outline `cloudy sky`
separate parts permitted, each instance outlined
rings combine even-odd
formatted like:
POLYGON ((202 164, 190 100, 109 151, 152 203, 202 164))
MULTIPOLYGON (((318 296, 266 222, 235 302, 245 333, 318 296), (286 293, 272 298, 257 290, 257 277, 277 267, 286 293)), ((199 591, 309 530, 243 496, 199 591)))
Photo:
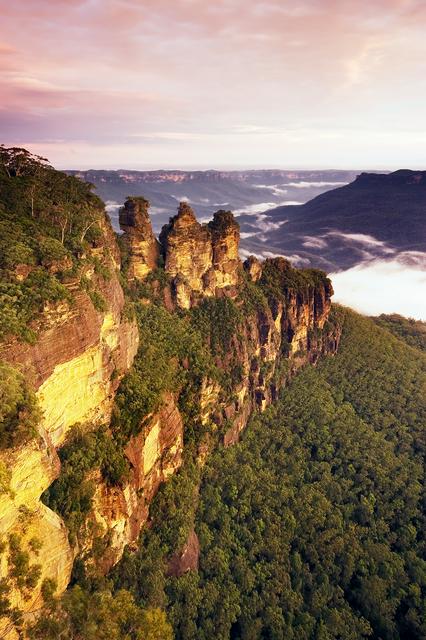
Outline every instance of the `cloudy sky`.
POLYGON ((426 37, 426 2, 419 0, 215 0, 0 0, 0 139, 8 145, 19 144, 50 158, 57 167, 178 167, 389 168, 426 166, 426 37))

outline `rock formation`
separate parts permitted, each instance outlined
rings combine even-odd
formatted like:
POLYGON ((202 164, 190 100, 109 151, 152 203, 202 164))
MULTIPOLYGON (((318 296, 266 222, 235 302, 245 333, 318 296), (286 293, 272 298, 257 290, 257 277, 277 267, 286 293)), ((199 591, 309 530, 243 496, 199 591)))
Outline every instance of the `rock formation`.
MULTIPOLYGON (((67 529, 59 516, 44 505, 40 500, 40 496, 60 472, 60 463, 55 450, 47 437, 38 441, 33 441, 16 450, 3 451, 0 455, 0 464, 9 471, 9 489, 0 491, 0 536, 3 541, 8 540, 13 536, 19 546, 19 551, 29 554, 30 561, 28 569, 39 571, 38 584, 33 588, 20 588, 16 585, 11 591, 8 597, 12 606, 24 612, 38 610, 43 604, 40 587, 44 579, 49 578, 55 581, 59 594, 65 590, 69 582, 74 556, 69 544, 67 529)), ((0 617, 0 634, 2 638, 17 638, 12 625, 8 624, 8 619, 0 617)), ((0 578, 8 576, 10 569, 10 559, 4 552, 0 557, 0 578)))
POLYGON ((204 226, 198 222, 189 204, 182 202, 179 207, 178 213, 164 226, 160 235, 160 241, 166 272, 171 278, 177 306, 187 310, 203 297, 209 297, 222 294, 231 297, 236 296, 236 287, 238 282, 240 263, 238 256, 239 227, 231 212, 219 211, 214 215, 213 221, 204 226))
MULTIPOLYGON (((74 298, 73 305, 65 302, 45 308, 39 323, 35 345, 13 340, 0 345, 0 358, 22 369, 36 393, 43 414, 38 437, 19 449, 0 452, 0 470, 9 469, 9 488, 0 492, 0 535, 17 535, 33 566, 41 564, 40 578, 29 596, 14 588, 10 594, 11 604, 31 613, 40 607, 42 579, 54 578, 59 594, 67 587, 74 558, 78 552, 89 570, 104 574, 119 560, 126 545, 135 543, 148 516, 150 504, 161 483, 178 470, 183 460, 184 421, 178 407, 179 391, 165 391, 154 411, 143 417, 135 434, 122 445, 131 470, 121 485, 109 486, 96 468, 89 477, 97 485, 91 507, 78 542, 71 548, 64 522, 41 502, 39 498, 61 471, 57 451, 76 422, 91 427, 109 423, 116 389, 125 373, 130 368, 138 347, 138 331, 135 321, 126 320, 124 294, 117 276, 121 259, 110 225, 104 220, 102 234, 84 267, 85 289, 71 276, 66 283, 74 298), (104 298, 106 310, 97 310, 89 293, 94 290, 104 298), (100 259, 108 277, 93 266, 100 259), (41 547, 34 551, 34 537, 41 537, 41 547)), ((331 285, 323 273, 295 271, 286 260, 278 258, 261 263, 251 256, 243 265, 238 256, 239 226, 230 212, 218 211, 208 225, 199 224, 187 203, 181 203, 178 213, 162 230, 159 244, 154 236, 148 214, 148 204, 143 198, 129 198, 120 212, 120 223, 128 250, 128 276, 131 282, 142 280, 159 265, 160 247, 172 306, 188 310, 206 298, 226 298, 217 303, 233 305, 241 320, 225 353, 213 354, 217 368, 230 377, 228 386, 205 374, 193 403, 198 409, 197 424, 221 433, 225 446, 236 442, 254 410, 262 410, 275 399, 278 391, 305 362, 315 362, 322 353, 335 352, 340 336, 338 327, 324 328, 330 311, 331 285), (247 279, 256 291, 256 298, 247 304, 247 279), (235 377, 228 375, 232 368, 239 369, 235 377)), ((170 574, 178 575, 197 566, 199 542, 192 531, 185 548, 171 559, 170 574)), ((200 465, 210 450, 209 440, 202 441, 197 452, 200 465)), ((16 638, 12 629, 0 626, 4 638, 16 638)), ((5 555, 0 564, 1 575, 7 575, 8 563, 5 555)), ((152 282, 153 291, 160 284, 152 282)))
POLYGON ((198 570, 200 547, 198 536, 193 528, 190 532, 186 543, 181 551, 173 556, 170 560, 167 570, 168 575, 175 577, 179 577, 181 576, 189 571, 194 571, 198 570))
POLYGON ((245 270, 248 274, 252 282, 258 282, 262 274, 262 266, 260 261, 254 256, 249 256, 245 261, 243 266, 245 270))
POLYGON ((97 570, 104 574, 121 558, 125 546, 136 541, 143 525, 148 519, 149 506, 161 483, 178 470, 182 463, 183 441, 183 421, 176 404, 176 400, 173 394, 165 392, 159 410, 153 415, 145 416, 139 435, 131 438, 125 449, 125 454, 130 464, 130 477, 123 486, 112 487, 107 485, 98 473, 95 479, 96 487, 92 510, 86 522, 86 547, 83 551, 91 558, 89 562, 95 562, 97 570), (90 553, 95 529, 97 538, 107 536, 108 544, 104 553, 96 562, 90 553))
POLYGON ((340 327, 332 326, 324 332, 325 324, 330 314, 332 289, 330 282, 325 278, 319 278, 317 282, 289 283, 295 272, 288 261, 281 258, 268 259, 262 265, 255 259, 251 257, 243 264, 245 269, 255 282, 260 280, 261 272, 273 273, 278 292, 269 291, 268 304, 260 307, 246 318, 241 337, 234 336, 231 352, 237 353, 243 372, 242 381, 236 386, 233 402, 224 407, 222 420, 226 419, 231 424, 224 437, 224 443, 228 445, 236 442, 254 410, 263 410, 276 398, 279 391, 292 378, 299 368, 309 362, 315 363, 321 355, 335 352, 340 338, 340 327))
POLYGON ((148 212, 149 206, 149 202, 141 197, 128 197, 124 205, 119 212, 119 221, 120 227, 124 232, 123 237, 128 247, 129 256, 128 277, 131 280, 142 280, 153 270, 158 266, 159 250, 158 242, 153 234, 152 227, 148 212))
POLYGON ((240 260, 238 255, 240 235, 239 226, 231 212, 223 210, 219 210, 214 215, 213 220, 209 222, 208 227, 211 233, 213 252, 213 268, 215 276, 215 282, 216 290, 223 289, 227 290, 231 297, 235 297, 236 293, 236 287, 238 283, 238 274, 240 267, 240 260))
MULTIPOLYGON (((107 308, 105 312, 97 311, 88 293, 79 289, 76 280, 70 279, 66 286, 75 294, 73 304, 61 303, 53 307, 46 307, 39 321, 37 340, 34 344, 12 340, 0 345, 0 357, 22 370, 35 392, 43 415, 39 430, 39 437, 19 449, 0 451, 0 465, 8 471, 9 488, 0 492, 0 536, 19 535, 23 549, 30 554, 32 564, 41 565, 41 577, 29 597, 19 589, 13 589, 9 597, 12 605, 20 608, 23 612, 36 610, 41 604, 40 588, 44 578, 54 578, 59 593, 65 589, 69 581, 74 555, 69 543, 67 531, 61 519, 40 501, 40 496, 60 473, 60 465, 56 450, 63 442, 72 426, 78 423, 100 424, 109 421, 115 392, 124 373, 130 368, 138 346, 138 334, 136 322, 123 319, 124 295, 115 270, 120 266, 118 250, 110 224, 105 220, 102 226, 102 238, 92 252, 94 257, 104 256, 110 274, 109 278, 100 277, 90 265, 85 268, 84 277, 104 298, 107 308), (32 552, 30 541, 34 537, 42 542, 41 550, 32 552)), ((1 566, 1 575, 7 575, 7 562, 4 556, 1 566)))

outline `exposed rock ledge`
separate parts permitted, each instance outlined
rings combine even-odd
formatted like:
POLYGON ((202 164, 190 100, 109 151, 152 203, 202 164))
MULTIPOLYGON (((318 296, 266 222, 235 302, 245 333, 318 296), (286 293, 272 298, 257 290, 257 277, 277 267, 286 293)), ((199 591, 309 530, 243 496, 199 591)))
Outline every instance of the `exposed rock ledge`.
MULTIPOLYGON (((75 296, 73 305, 61 304, 53 308, 46 308, 38 325, 38 340, 34 345, 13 340, 0 346, 0 357, 21 369, 36 393, 43 416, 38 438, 16 450, 8 450, 0 453, 0 463, 8 471, 9 491, 0 492, 0 533, 6 538, 12 534, 18 534, 22 550, 29 552, 31 565, 41 565, 41 574, 36 586, 28 593, 13 584, 10 596, 11 605, 25 612, 34 611, 41 606, 41 586, 44 578, 54 578, 59 594, 68 586, 74 555, 69 544, 67 531, 60 517, 40 502, 40 496, 59 474, 60 464, 55 448, 62 444, 70 428, 77 423, 97 424, 109 421, 115 392, 122 377, 132 364, 138 345, 138 333, 136 323, 123 319, 124 295, 116 273, 119 263, 119 254, 110 224, 105 220, 103 227, 103 246, 95 250, 109 257, 107 265, 112 275, 109 280, 98 277, 93 269, 87 268, 84 275, 103 296, 109 309, 105 313, 96 310, 88 294, 78 289, 76 282, 69 282, 68 286, 75 296), (34 537, 42 543, 40 550, 34 552, 31 541, 34 537)), ((4 553, 0 566, 0 578, 8 575, 8 556, 4 553)), ((13 638, 14 631, 6 632, 4 617, 0 623, 2 637, 13 638)))
MULTIPOLYGON (((69 282, 75 294, 75 305, 46 309, 35 346, 13 341, 1 348, 0 357, 22 368, 35 389, 44 415, 39 438, 18 450, 1 453, 0 460, 10 471, 10 491, 0 494, 0 534, 18 533, 24 549, 30 553, 31 564, 42 564, 41 577, 27 600, 20 589, 12 589, 11 603, 26 612, 36 611, 41 603, 40 587, 44 578, 55 578, 60 594, 68 585, 75 549, 71 551, 66 530, 60 518, 40 502, 40 495, 59 474, 59 460, 55 448, 62 444, 70 428, 77 422, 96 424, 109 421, 115 392, 122 376, 130 367, 138 347, 137 324, 123 320, 124 296, 115 270, 119 265, 118 251, 110 228, 106 223, 103 234, 110 253, 112 277, 107 282, 88 269, 85 275, 105 298, 109 310, 103 313, 96 311, 88 295, 69 282), (36 553, 31 549, 31 539, 40 537, 43 545, 36 553)), ((306 285, 300 290, 288 285, 289 263, 281 258, 267 262, 282 277, 281 296, 269 300, 267 306, 253 311, 245 320, 241 335, 233 337, 230 351, 237 356, 242 376, 226 403, 220 401, 220 385, 210 380, 203 380, 199 401, 201 424, 229 425, 224 437, 225 445, 235 443, 253 411, 265 409, 276 397, 280 389, 305 362, 316 362, 319 355, 336 351, 340 335, 336 328, 322 332, 330 312, 332 289, 328 280, 306 285)), ((146 200, 129 198, 119 215, 129 251, 129 282, 143 279, 158 266, 161 252, 166 273, 170 280, 169 291, 173 305, 186 309, 198 304, 203 297, 237 296, 243 273, 255 283, 261 280, 265 266, 252 257, 243 264, 238 257, 239 227, 230 212, 218 211, 209 225, 201 225, 188 205, 183 202, 178 212, 163 229, 159 244, 152 233, 146 200)), ((158 488, 182 463, 184 425, 173 394, 165 393, 159 411, 143 418, 140 433, 128 442, 125 452, 131 466, 131 475, 122 488, 107 486, 95 471, 96 491, 80 551, 95 571, 106 572, 120 559, 125 545, 134 543, 148 517, 149 505, 158 488), (96 557, 91 553, 95 539, 104 540, 104 551, 96 557)), ((198 557, 197 542, 193 535, 183 550, 171 562, 170 570, 175 576, 195 567, 198 557)), ((0 565, 1 577, 8 574, 7 558, 5 554, 0 565)), ((226 370, 228 363, 226 354, 218 365, 226 370)))

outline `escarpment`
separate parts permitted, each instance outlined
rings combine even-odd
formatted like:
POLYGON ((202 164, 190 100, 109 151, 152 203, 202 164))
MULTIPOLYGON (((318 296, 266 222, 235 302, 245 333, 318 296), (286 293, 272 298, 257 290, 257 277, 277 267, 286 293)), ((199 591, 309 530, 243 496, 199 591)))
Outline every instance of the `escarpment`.
MULTIPOLYGON (((196 381, 191 380, 192 370, 201 353, 191 354, 190 347, 172 348, 169 357, 177 371, 176 378, 169 382, 171 388, 178 387, 171 397, 168 389, 158 400, 160 416, 173 400, 173 438, 166 436, 168 420, 160 422, 156 459, 155 484, 144 468, 143 460, 135 455, 134 442, 141 451, 151 450, 150 439, 144 426, 125 451, 131 467, 131 481, 121 492, 143 491, 144 497, 132 509, 133 527, 128 528, 127 541, 135 540, 148 515, 147 505, 168 473, 158 472, 166 460, 171 461, 170 474, 180 466, 186 432, 195 430, 196 451, 200 463, 218 440, 228 446, 237 441, 252 414, 265 409, 277 396, 280 390, 303 365, 316 362, 321 354, 335 353, 340 337, 340 327, 329 320, 333 290, 330 282, 322 272, 313 270, 302 271, 295 269, 283 258, 270 259, 262 263, 252 256, 243 264, 238 255, 239 231, 238 224, 230 212, 218 211, 209 225, 200 225, 188 204, 182 203, 177 214, 162 231, 160 239, 164 259, 163 276, 157 268, 144 292, 144 305, 153 305, 152 312, 160 324, 177 322, 173 309, 158 316, 156 305, 165 303, 164 291, 170 291, 176 307, 184 310, 187 327, 184 331, 196 330, 205 342, 210 364, 204 363, 202 371, 195 374, 196 381), (181 376, 189 378, 186 384, 180 381, 181 376)), ((148 355, 144 345, 151 340, 156 342, 164 339, 161 331, 147 333, 141 340, 141 351, 135 360, 140 363, 148 355)), ((155 387, 157 382, 149 364, 142 368, 150 386, 155 387)), ((139 317, 141 329, 152 322, 152 317, 144 311, 139 317)), ((118 547, 113 554, 118 559, 122 550, 117 536, 118 547)), ((179 342, 170 325, 170 341, 179 342)), ((131 294, 137 300, 141 290, 136 289, 131 294)), ((153 364, 161 369, 161 363, 154 358, 153 364)), ((168 344, 161 349, 168 352, 168 344)))
MULTIPOLYGON (((54 582, 57 593, 64 591, 68 585, 76 550, 70 543, 68 530, 62 518, 39 499, 60 474, 61 466, 57 451, 77 423, 93 426, 109 422, 115 393, 123 375, 130 367, 138 347, 138 333, 135 321, 127 319, 124 294, 118 278, 120 255, 109 220, 101 217, 98 222, 99 232, 80 257, 78 269, 64 271, 63 284, 65 299, 45 303, 30 326, 35 338, 28 342, 10 334, 0 344, 0 360, 9 364, 12 371, 20 372, 37 401, 40 415, 36 429, 25 437, 18 436, 16 445, 0 448, 0 535, 5 546, 0 562, 0 575, 7 594, 5 610, 9 613, 0 618, 0 633, 7 638, 16 638, 15 622, 43 606, 42 590, 46 580, 54 582)), ((20 400, 17 405, 17 424, 18 434, 27 411, 20 400)), ((19 280, 24 282, 34 268, 19 271, 19 280)), ((10 390, 7 378, 1 382, 6 385, 4 398, 7 406, 10 390)), ((62 271, 72 265, 71 260, 56 267, 62 271)), ((7 416, 1 430, 7 428, 7 416)))
MULTIPOLYGON (((337 349, 341 329, 330 317, 332 285, 323 272, 311 270, 299 271, 282 257, 261 262, 252 256, 243 264, 238 255, 239 227, 231 212, 218 210, 210 224, 199 224, 192 209, 184 202, 156 240, 152 230, 147 203, 143 198, 128 198, 120 213, 122 257, 108 220, 101 216, 98 222, 98 234, 82 245, 71 269, 64 269, 61 284, 71 296, 46 304, 32 325, 36 334, 32 343, 9 335, 0 345, 0 358, 21 371, 37 399, 41 412, 35 437, 0 451, 0 531, 8 545, 0 563, 2 575, 9 583, 9 612, 1 628, 4 637, 15 638, 14 610, 30 615, 41 607, 44 580, 54 578, 57 594, 66 589, 76 557, 90 578, 106 574, 120 559, 127 544, 134 549, 143 526, 150 520, 150 506, 161 485, 189 462, 199 468, 213 447, 235 443, 253 413, 264 410, 301 366, 337 349), (28 580, 19 578, 13 564, 18 550, 26 554, 28 580)), ((179 574, 197 566, 198 544, 190 530, 184 545, 170 553, 171 573, 179 574), (187 562, 188 549, 193 549, 193 559, 187 562)), ((19 278, 29 277, 26 269, 19 268, 19 278)))
POLYGON ((160 485, 179 469, 182 463, 183 445, 183 422, 173 394, 164 393, 158 410, 144 418, 138 434, 130 438, 123 451, 129 463, 130 470, 125 482, 111 487, 97 471, 93 477, 96 485, 92 506, 82 532, 80 552, 86 563, 88 571, 96 574, 105 574, 121 557, 126 545, 135 543, 143 525, 147 522, 149 514, 149 506, 160 485), (95 553, 93 547, 101 541, 101 552, 95 553))
POLYGON ((65 286, 72 294, 72 301, 46 305, 37 323, 37 338, 33 345, 13 338, 0 345, 0 357, 24 371, 36 393, 43 415, 42 425, 56 447, 62 443, 70 427, 78 422, 93 421, 97 423, 109 420, 114 393, 122 376, 132 363, 138 344, 138 334, 135 322, 126 320, 124 294, 117 275, 120 265, 120 259, 116 242, 108 220, 101 224, 101 236, 90 252, 90 256, 98 261, 84 264, 77 278, 71 275, 65 281, 65 286), (83 280, 84 287, 79 286, 83 280))
POLYGON ((335 353, 340 339, 340 328, 328 322, 331 306, 332 287, 330 282, 319 272, 301 272, 293 269, 287 260, 281 258, 268 259, 262 264, 252 258, 246 261, 243 266, 253 283, 257 282, 265 298, 242 306, 244 319, 239 332, 235 332, 222 366, 226 368, 231 353, 236 353, 241 369, 240 379, 235 386, 236 393, 231 403, 224 407, 223 414, 230 426, 223 437, 226 445, 236 442, 240 432, 246 425, 249 418, 255 410, 263 411, 277 396, 279 391, 301 367, 309 362, 315 364, 321 354, 335 353))

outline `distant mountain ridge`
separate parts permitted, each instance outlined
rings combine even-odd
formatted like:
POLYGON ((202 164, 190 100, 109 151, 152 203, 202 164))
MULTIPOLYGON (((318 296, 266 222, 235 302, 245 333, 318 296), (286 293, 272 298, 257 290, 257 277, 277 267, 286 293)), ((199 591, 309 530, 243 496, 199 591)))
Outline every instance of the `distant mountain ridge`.
POLYGON ((359 172, 338 170, 312 171, 301 171, 272 169, 240 171, 220 171, 216 170, 198 171, 170 170, 139 171, 124 169, 116 170, 93 170, 79 171, 73 170, 67 172, 95 185, 97 194, 105 201, 114 226, 118 231, 118 206, 122 204, 127 196, 142 196, 150 201, 154 230, 158 233, 176 209, 178 203, 183 200, 192 205, 201 221, 208 221, 216 210, 223 208, 230 209, 238 215, 243 212, 259 213, 267 209, 287 203, 303 203, 328 189, 346 184, 355 178, 359 172))
POLYGON ((193 207, 200 221, 206 223, 217 209, 232 210, 238 218, 241 229, 241 254, 244 258, 253 253, 262 259, 283 254, 298 266, 317 267, 333 272, 347 269, 364 262, 376 259, 390 259, 397 256, 404 262, 424 264, 426 256, 426 171, 399 170, 392 173, 361 172, 332 170, 326 171, 253 170, 243 171, 196 171, 174 170, 137 171, 121 169, 113 171, 103 170, 71 171, 67 172, 94 184, 97 192, 106 202, 114 228, 118 231, 118 209, 127 196, 143 196, 150 201, 154 233, 158 233, 174 212, 179 201, 186 201, 193 207))
POLYGON ((317 266, 330 271, 347 269, 366 260, 404 254, 403 259, 408 261, 419 260, 423 263, 426 250, 426 171, 400 170, 389 174, 362 173, 350 184, 326 192, 299 206, 282 206, 264 212, 261 221, 266 228, 260 239, 257 235, 249 235, 255 228, 252 216, 244 215, 239 218, 243 234, 247 235, 245 243, 247 251, 263 255, 267 253, 279 253, 293 258, 295 262, 309 266, 317 266))
POLYGON ((394 172, 385 174, 364 172, 359 175, 355 181, 359 187, 361 185, 378 186, 387 186, 418 185, 426 187, 426 171, 415 171, 407 169, 401 169, 394 172))
POLYGON ((317 180, 321 179, 344 181, 357 172, 342 170, 305 170, 301 171, 295 170, 265 169, 255 170, 232 170, 228 171, 216 170, 175 170, 163 169, 142 171, 125 169, 109 170, 90 170, 66 170, 68 174, 83 178, 92 178, 96 181, 110 182, 115 180, 127 182, 175 182, 198 181, 215 181, 223 179, 238 180, 245 182, 269 181, 277 179, 288 179, 293 180, 306 179, 317 180))

